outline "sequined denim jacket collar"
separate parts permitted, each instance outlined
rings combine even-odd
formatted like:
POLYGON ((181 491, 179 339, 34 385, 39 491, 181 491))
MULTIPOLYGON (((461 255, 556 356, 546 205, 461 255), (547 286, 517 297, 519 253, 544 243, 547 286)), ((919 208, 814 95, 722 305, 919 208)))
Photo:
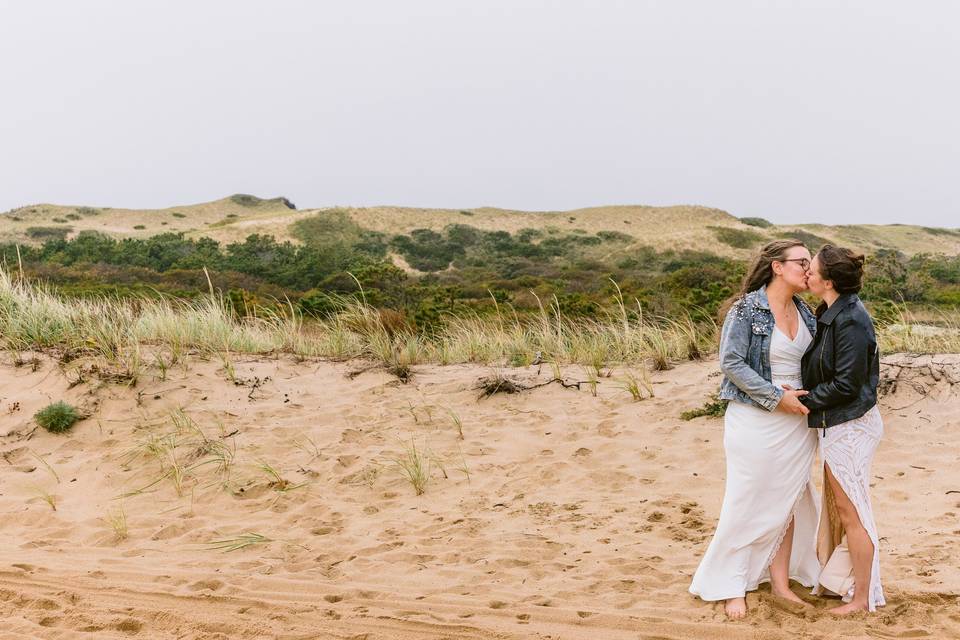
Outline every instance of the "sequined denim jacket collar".
MULTIPOLYGON (((755 292, 753 299, 753 309, 766 311, 766 313, 751 312, 750 317, 752 332, 756 334, 770 335, 775 321, 770 308, 765 284, 755 292)), ((806 325, 811 335, 815 335, 817 324, 816 317, 805 302, 798 296, 794 294, 793 299, 800 312, 801 317, 806 325)), ((744 307, 751 296, 748 293, 744 301, 744 307)))

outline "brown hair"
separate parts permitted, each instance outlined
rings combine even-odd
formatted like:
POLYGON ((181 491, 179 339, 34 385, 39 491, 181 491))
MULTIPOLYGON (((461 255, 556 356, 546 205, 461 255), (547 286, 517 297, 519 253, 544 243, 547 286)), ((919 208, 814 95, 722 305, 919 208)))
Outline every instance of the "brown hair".
POLYGON ((772 262, 786 260, 788 249, 799 246, 806 247, 802 241, 790 239, 772 241, 762 247, 758 256, 753 261, 742 281, 740 291, 729 298, 721 305, 718 314, 718 319, 722 323, 728 311, 734 303, 741 300, 749 293, 759 289, 772 281, 774 273, 772 267, 772 262))
POLYGON ((850 249, 827 244, 822 246, 817 254, 821 279, 832 281, 835 291, 840 294, 857 293, 861 290, 863 275, 864 255, 857 253, 850 249))

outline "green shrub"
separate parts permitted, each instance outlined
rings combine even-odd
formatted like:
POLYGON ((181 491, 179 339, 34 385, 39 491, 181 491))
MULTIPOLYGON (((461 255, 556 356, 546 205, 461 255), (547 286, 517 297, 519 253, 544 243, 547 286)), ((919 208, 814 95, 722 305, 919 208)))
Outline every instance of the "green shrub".
POLYGON ((78 215, 79 214, 74 213, 70 213, 65 215, 65 218, 69 220, 78 220, 82 218, 78 215))
POLYGON ((242 206, 251 207, 257 206, 263 202, 262 198, 247 194, 235 194, 230 196, 230 200, 235 203, 242 206))
POLYGON ((767 220, 763 218, 757 217, 744 217, 739 219, 741 223, 751 226, 762 228, 769 228, 773 226, 773 224, 767 220))
POLYGON ((39 425, 51 433, 63 433, 70 429, 81 417, 74 407, 62 401, 58 401, 47 406, 36 413, 33 417, 39 425))
POLYGON ((92 216, 99 215, 102 210, 90 207, 78 207, 75 211, 79 214, 87 216, 92 216))
POLYGON ((683 412, 680 417, 684 420, 688 421, 698 417, 706 416, 715 417, 723 417, 728 403, 728 401, 719 399, 718 394, 713 394, 709 400, 701 407, 683 412))
POLYGON ((813 255, 825 244, 831 243, 831 241, 822 237, 816 235, 812 233, 799 229, 777 233, 777 236, 784 239, 793 239, 801 241, 805 244, 813 255))
POLYGON ((622 232, 602 230, 596 233, 597 237, 604 241, 611 242, 620 242, 624 243, 631 242, 634 238, 630 235, 622 232))
POLYGON ((133 228, 133 229, 138 230, 142 230, 146 228, 145 225, 135 225, 133 228))
POLYGON ((170 214, 174 217, 179 218, 185 218, 186 216, 185 214, 178 212, 173 212, 170 214))
POLYGON ((765 238, 761 235, 753 231, 730 228, 726 227, 711 226, 707 228, 712 230, 719 241, 732 247, 740 249, 750 249, 762 242, 765 238))
POLYGON ((68 219, 57 217, 53 218, 52 217, 52 221, 58 223, 66 223, 68 219))
POLYGON ((72 231, 72 227, 66 226, 58 227, 34 226, 26 228, 26 234, 31 238, 39 240, 44 240, 65 239, 67 235, 72 231))

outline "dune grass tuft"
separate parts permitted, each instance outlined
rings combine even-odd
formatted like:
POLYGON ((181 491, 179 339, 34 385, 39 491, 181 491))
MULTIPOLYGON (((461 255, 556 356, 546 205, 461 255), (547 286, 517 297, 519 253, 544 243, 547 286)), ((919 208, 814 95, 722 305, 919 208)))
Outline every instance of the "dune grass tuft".
POLYGON ((46 406, 35 414, 34 418, 39 425, 51 433, 63 433, 69 430, 82 416, 73 406, 63 401, 58 401, 46 406))
POLYGON ((404 477, 408 480, 418 496, 423 494, 429 481, 434 458, 429 451, 418 450, 415 442, 411 439, 410 443, 405 443, 403 454, 391 460, 395 465, 399 467, 404 477))

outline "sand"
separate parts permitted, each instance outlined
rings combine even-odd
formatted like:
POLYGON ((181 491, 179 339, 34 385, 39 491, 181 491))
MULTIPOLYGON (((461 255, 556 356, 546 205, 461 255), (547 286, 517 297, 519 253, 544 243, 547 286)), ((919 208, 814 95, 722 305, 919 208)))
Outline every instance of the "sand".
MULTIPOLYGON (((364 363, 303 361, 265 357, 236 360, 237 384, 227 379, 220 362, 193 358, 161 380, 146 374, 134 388, 85 377, 77 385, 79 361, 62 367, 48 357, 16 368, 11 354, 0 354, 0 638, 366 638, 717 639, 960 637, 960 538, 960 356, 887 357, 882 408, 887 430, 875 464, 873 494, 882 543, 881 564, 889 605, 875 613, 837 621, 823 612, 838 601, 808 598, 816 607, 803 611, 771 595, 766 587, 748 596, 749 618, 726 623, 720 606, 695 599, 686 590, 718 517, 723 489, 722 421, 711 417, 682 422, 679 413, 701 405, 718 383, 716 360, 688 363, 652 375, 656 397, 636 402, 618 384, 620 368, 591 391, 552 384, 523 393, 478 399, 477 380, 493 371, 484 365, 418 366, 408 385, 375 368, 351 377, 364 363), (176 457, 186 467, 208 460, 212 441, 236 452, 226 487, 214 462, 193 467, 177 488, 145 446, 177 431, 171 414, 180 410, 200 427, 209 445, 182 418, 176 457), (91 414, 63 436, 35 429, 34 411, 61 398, 91 414), (393 461, 411 441, 437 458, 424 494, 419 497, 393 461), (215 550, 210 543, 249 532, 269 539, 234 551, 215 550), (129 530, 120 540, 109 521, 122 507, 129 530), (265 462, 277 470, 282 482, 257 466, 265 462), (463 440, 450 411, 461 420, 463 440)), ((529 384, 550 379, 550 367, 501 370, 529 384)), ((569 382, 585 378, 579 366, 562 371, 569 382)))

